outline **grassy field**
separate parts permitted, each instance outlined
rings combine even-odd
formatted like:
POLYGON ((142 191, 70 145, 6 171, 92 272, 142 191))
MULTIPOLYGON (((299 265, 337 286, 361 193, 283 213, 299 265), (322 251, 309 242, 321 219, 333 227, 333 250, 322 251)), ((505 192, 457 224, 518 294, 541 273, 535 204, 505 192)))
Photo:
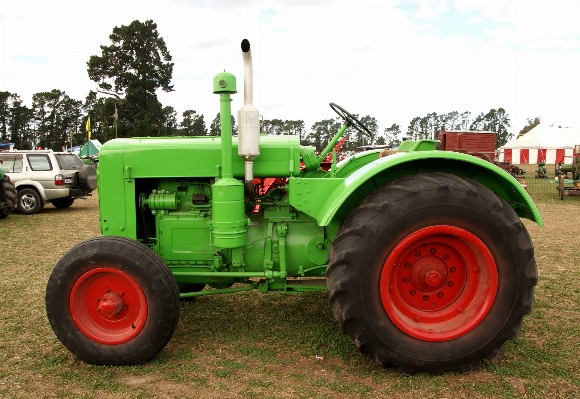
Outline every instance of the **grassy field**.
POLYGON ((543 228, 524 220, 535 245, 539 276, 533 313, 526 318, 519 338, 506 344, 498 359, 480 364, 473 373, 465 375, 450 373, 437 377, 421 374, 407 377, 395 369, 382 369, 371 360, 357 352, 347 337, 341 334, 330 311, 325 293, 312 293, 300 295, 266 294, 251 292, 197 298, 194 302, 183 302, 177 331, 167 347, 149 363, 133 367, 107 367, 93 366, 80 362, 60 344, 49 326, 44 310, 44 292, 48 277, 56 261, 77 242, 99 235, 97 199, 79 200, 68 210, 60 210, 48 205, 40 215, 24 216, 16 212, 0 222, 0 241, 2 245, 2 265, 0 272, 0 398, 100 398, 108 396, 118 398, 256 398, 376 398, 580 398, 580 225, 580 197, 567 197, 560 202, 553 182, 533 178, 533 169, 530 165, 526 181, 545 223, 543 228))

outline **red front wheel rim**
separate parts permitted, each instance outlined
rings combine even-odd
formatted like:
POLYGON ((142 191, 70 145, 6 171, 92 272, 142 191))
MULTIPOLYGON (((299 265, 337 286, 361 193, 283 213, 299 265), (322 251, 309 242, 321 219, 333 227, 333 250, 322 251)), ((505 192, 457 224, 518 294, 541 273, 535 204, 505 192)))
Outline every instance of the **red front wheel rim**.
POLYGON ((70 311, 74 322, 81 332, 93 341, 104 344, 113 345, 127 342, 137 336, 144 326, 147 318, 148 307, 146 298, 140 285, 129 275, 117 269, 106 267, 92 269, 80 276, 72 288, 69 301, 70 311))
POLYGON ((380 280, 380 292, 382 304, 389 317, 397 327, 412 337, 426 341, 446 341, 462 336, 475 328, 486 317, 492 306, 496 297, 498 282, 496 263, 487 246, 475 235, 461 228, 445 225, 438 225, 421 229, 408 235, 392 250, 384 264, 380 280))

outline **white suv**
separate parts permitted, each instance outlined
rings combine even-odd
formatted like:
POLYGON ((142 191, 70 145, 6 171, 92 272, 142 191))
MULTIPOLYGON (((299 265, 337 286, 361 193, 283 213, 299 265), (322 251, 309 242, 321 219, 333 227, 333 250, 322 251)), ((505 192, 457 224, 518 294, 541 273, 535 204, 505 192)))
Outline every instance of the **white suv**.
POLYGON ((97 187, 96 168, 91 165, 84 165, 77 155, 70 153, 53 152, 52 150, 37 150, 35 151, 8 151, 0 152, 0 160, 4 169, 8 169, 8 175, 15 186, 17 193, 17 208, 24 214, 33 214, 39 212, 48 201, 58 208, 66 208, 71 206, 76 198, 83 198, 89 195, 97 187))

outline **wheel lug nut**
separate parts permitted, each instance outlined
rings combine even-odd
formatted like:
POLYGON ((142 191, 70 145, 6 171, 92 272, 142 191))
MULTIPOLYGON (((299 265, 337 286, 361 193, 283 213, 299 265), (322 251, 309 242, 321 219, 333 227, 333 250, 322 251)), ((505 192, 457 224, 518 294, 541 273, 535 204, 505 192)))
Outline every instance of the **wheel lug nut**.
POLYGON ((443 257, 444 260, 448 260, 449 259, 449 255, 448 254, 444 254, 443 257))
POLYGON ((408 262, 406 262, 404 266, 406 268, 410 268, 411 266, 412 265, 408 262))
POLYGON ((418 257, 422 256, 421 255, 421 253, 422 252, 419 251, 415 252, 415 256, 418 257))
POLYGON ((439 292, 437 295, 438 298, 441 298, 445 295, 441 292, 439 292))
POLYGON ((405 277, 402 279, 403 283, 408 283, 409 279, 408 277, 405 277))
POLYGON ((453 281, 450 281, 446 284, 450 287, 453 287, 454 283, 453 281))
POLYGON ((431 248, 430 250, 430 254, 435 254, 436 253, 436 249, 435 248, 431 248))
POLYGON ((456 270, 456 268, 454 267, 452 267, 448 270, 452 273, 454 273, 456 270))
POLYGON ((423 298, 424 301, 428 301, 429 299, 430 298, 426 295, 424 295, 423 298))
POLYGON ((409 294, 412 296, 414 296, 416 293, 416 291, 414 290, 410 290, 409 294))
POLYGON ((474 270, 475 273, 479 273, 480 271, 481 270, 477 267, 475 267, 474 270))

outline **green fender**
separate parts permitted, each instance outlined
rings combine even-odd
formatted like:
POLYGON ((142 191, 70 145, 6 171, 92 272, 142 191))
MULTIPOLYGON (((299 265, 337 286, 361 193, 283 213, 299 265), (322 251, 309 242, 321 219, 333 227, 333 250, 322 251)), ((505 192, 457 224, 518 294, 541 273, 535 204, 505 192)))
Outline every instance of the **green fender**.
POLYGON ((383 186, 396 179, 409 175, 416 175, 421 173, 444 172, 479 181, 508 202, 520 217, 528 218, 543 226, 541 216, 529 195, 517 180, 506 172, 491 163, 476 157, 460 153, 443 151, 417 151, 396 153, 382 158, 376 159, 357 168, 353 168, 345 162, 345 166, 340 165, 334 178, 315 179, 301 178, 290 178, 289 186, 290 204, 299 210, 316 219, 319 225, 327 227, 336 216, 342 220, 369 194, 375 189, 383 186))

